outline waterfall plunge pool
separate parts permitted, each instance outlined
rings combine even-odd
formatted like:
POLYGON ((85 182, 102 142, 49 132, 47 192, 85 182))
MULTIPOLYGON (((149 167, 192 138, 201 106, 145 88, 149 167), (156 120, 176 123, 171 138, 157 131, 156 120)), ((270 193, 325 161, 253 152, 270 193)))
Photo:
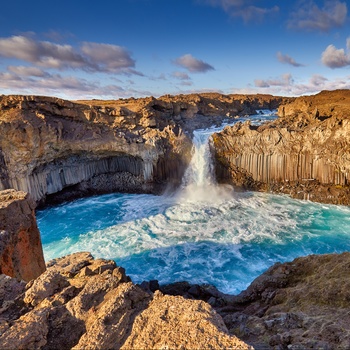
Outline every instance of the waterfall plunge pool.
MULTIPOLYGON (((38 225, 41 233, 45 258, 47 260, 80 251, 89 251, 96 257, 112 259, 123 268, 136 284, 145 280, 156 279, 162 284, 186 280, 192 283, 207 283, 215 285, 222 292, 236 294, 247 287, 255 278, 276 262, 290 261, 299 256, 350 251, 350 207, 327 205, 292 199, 286 196, 247 192, 235 194, 230 187, 216 186, 208 149, 208 137, 219 128, 207 130, 197 130, 194 134, 194 151, 191 163, 185 174, 182 187, 177 193, 162 196, 126 194, 117 193, 81 199, 37 212, 38 225)), ((272 117, 259 115, 252 118, 256 123, 272 117)))

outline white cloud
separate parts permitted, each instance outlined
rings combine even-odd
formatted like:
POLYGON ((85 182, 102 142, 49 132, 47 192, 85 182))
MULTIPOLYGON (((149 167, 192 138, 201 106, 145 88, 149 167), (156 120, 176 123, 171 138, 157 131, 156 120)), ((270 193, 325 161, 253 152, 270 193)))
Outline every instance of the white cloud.
POLYGON ((107 44, 103 44, 88 42, 84 42, 81 47, 81 51, 85 54, 91 64, 96 70, 100 71, 117 72, 124 69, 129 68, 135 67, 135 61, 131 57, 130 53, 125 49, 119 46, 115 45, 107 44))
POLYGON ((46 73, 41 69, 36 67, 28 66, 30 67, 24 66, 9 66, 8 69, 11 72, 16 74, 20 76, 27 76, 42 77, 46 75, 46 73))
POLYGON ((323 87, 326 83, 329 80, 323 76, 318 74, 314 74, 310 79, 310 83, 312 86, 319 87, 323 87))
POLYGON ((176 71, 172 73, 172 76, 177 79, 182 80, 191 80, 191 79, 187 73, 183 72, 176 71))
POLYGON ((295 67, 300 67, 304 66, 303 64, 296 62, 293 58, 286 54, 281 54, 283 53, 279 52, 278 51, 277 56, 278 61, 282 63, 291 65, 295 67))
POLYGON ((212 70, 214 70, 214 67, 207 63, 194 57, 190 54, 185 54, 175 60, 175 64, 179 65, 193 73, 203 73, 212 70))
POLYGON ((244 1, 240 0, 197 0, 201 3, 207 4, 212 6, 216 6, 220 7, 232 17, 241 17, 246 22, 251 21, 255 21, 260 20, 267 15, 279 12, 279 6, 274 6, 270 8, 256 6, 255 3, 260 2, 256 0, 248 0, 244 1))
POLYGON ((63 45, 54 43, 47 41, 38 41, 26 36, 14 36, 7 38, 0 38, 0 56, 24 61, 35 65, 41 67, 52 69, 80 69, 88 71, 98 72, 121 73, 143 75, 132 68, 135 68, 135 60, 131 58, 131 55, 125 48, 115 45, 87 42, 83 43, 79 49, 74 48, 70 45, 63 45))
MULTIPOLYGON (((326 66, 333 69, 336 68, 341 68, 350 65, 350 53, 346 53, 344 49, 338 49, 333 45, 329 45, 322 54, 321 59, 322 63, 326 66)), ((349 40, 348 38, 347 45, 349 45, 349 40)))
POLYGON ((107 98, 114 98, 151 95, 150 91, 141 91, 133 89, 126 89, 118 85, 113 84, 103 85, 97 82, 70 76, 63 76, 60 74, 50 74, 46 73, 44 77, 18 75, 11 72, 0 72, 0 90, 10 94, 51 95, 64 98, 73 99, 107 98))
POLYGON ((340 27, 344 25, 347 17, 347 6, 346 2, 343 2, 331 0, 324 0, 324 5, 321 9, 313 0, 306 0, 308 1, 299 2, 298 6, 298 10, 292 13, 288 25, 290 28, 311 30, 316 30, 326 32, 334 28, 340 27))
POLYGON ((31 38, 23 36, 15 36, 8 38, 0 38, 0 56, 17 59, 35 64, 41 66, 49 68, 61 68, 65 66, 76 67, 81 67, 86 65, 84 58, 69 45, 61 45, 52 43, 45 41, 36 41, 31 38))
POLYGON ((256 87, 262 88, 266 88, 274 86, 282 87, 291 85, 293 83, 293 79, 291 75, 292 74, 287 73, 278 78, 265 80, 257 79, 254 82, 256 87))
POLYGON ((241 16, 244 20, 246 22, 256 20, 261 20, 267 15, 279 12, 279 7, 275 6, 271 8, 264 8, 253 6, 249 6, 239 9, 238 9, 231 14, 231 15, 236 16, 241 16))

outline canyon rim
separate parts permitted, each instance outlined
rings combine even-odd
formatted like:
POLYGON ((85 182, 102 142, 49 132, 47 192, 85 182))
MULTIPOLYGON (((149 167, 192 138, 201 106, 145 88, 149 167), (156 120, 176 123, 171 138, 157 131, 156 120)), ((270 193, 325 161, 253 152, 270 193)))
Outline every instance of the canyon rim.
POLYGON ((2 193, 1 272, 14 278, 1 277, 2 309, 0 344, 5 348, 18 341, 17 347, 54 348, 64 343, 65 347, 124 348, 169 346, 191 348, 197 344, 219 348, 227 347, 247 349, 251 346, 276 348, 311 347, 336 348, 349 346, 349 335, 346 329, 349 294, 347 274, 349 254, 316 256, 297 259, 292 263, 275 265, 238 296, 229 296, 204 286, 192 285, 152 288, 148 285, 138 286, 130 281, 124 271, 112 261, 94 258, 87 252, 49 262, 45 269, 33 212, 35 203, 42 206, 82 196, 120 191, 135 193, 159 193, 179 186, 186 168, 190 162, 193 130, 252 114, 261 109, 278 109, 279 119, 257 127, 245 121, 227 127, 220 133, 214 134, 211 145, 218 181, 232 185, 236 189, 278 192, 303 199, 336 204, 349 204, 348 170, 349 166, 349 115, 350 95, 349 90, 338 90, 297 98, 288 98, 265 95, 238 95, 198 94, 112 101, 67 101, 55 98, 32 96, 1 96, 0 181, 2 193), (76 327, 77 332, 73 338, 65 338, 67 330, 63 323, 76 327), (34 328, 37 321, 45 325, 40 329, 34 328), (23 250, 31 255, 23 258, 23 250), (176 324, 175 336, 170 335, 176 324), (248 343, 240 342, 236 336, 248 343))

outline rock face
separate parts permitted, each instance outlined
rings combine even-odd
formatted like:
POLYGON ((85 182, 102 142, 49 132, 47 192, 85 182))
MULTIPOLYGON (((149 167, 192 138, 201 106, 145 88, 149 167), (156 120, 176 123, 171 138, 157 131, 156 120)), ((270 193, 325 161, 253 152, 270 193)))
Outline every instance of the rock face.
POLYGON ((39 230, 38 231, 34 211, 35 205, 33 200, 26 193, 13 190, 0 191, 0 273, 8 275, 27 282, 38 277, 41 273, 45 271, 45 265, 39 230))
POLYGON ((346 349, 350 347, 350 316, 349 312, 350 304, 350 282, 349 278, 350 252, 341 254, 316 255, 298 258, 289 263, 276 264, 258 278, 244 291, 240 295, 233 297, 227 306, 217 310, 222 316, 231 334, 235 334, 256 348, 287 349, 346 349))
POLYGON ((256 108, 275 108, 286 99, 265 95, 248 96, 234 95, 204 94, 198 95, 165 96, 158 99, 151 98, 110 101, 88 101, 72 102, 50 97, 22 96, 0 96, 0 190, 12 188, 30 193, 34 201, 42 203, 53 199, 62 200, 81 195, 116 191, 131 192, 160 192, 167 186, 175 186, 179 184, 190 159, 191 147, 191 132, 194 128, 206 127, 238 115, 254 113, 256 108))
POLYGON ((219 182, 225 182, 248 189, 280 192, 289 194, 297 198, 337 204, 350 204, 350 191, 348 182, 350 171, 350 145, 349 141, 350 133, 350 90, 342 90, 341 91, 323 92, 315 96, 301 97, 279 106, 279 119, 266 125, 258 127, 253 126, 248 123, 239 123, 232 127, 227 127, 220 133, 213 135, 213 149, 216 161, 216 171, 219 182))
POLYGON ((3 297, 0 312, 0 348, 53 349, 147 349, 172 348, 190 349, 195 348, 220 348, 249 349, 252 348, 234 336, 229 335, 221 317, 207 304, 201 301, 187 300, 181 297, 166 296, 158 291, 154 295, 146 292, 138 286, 132 283, 121 267, 117 267, 114 262, 101 259, 94 260, 89 253, 78 253, 49 262, 46 272, 26 286, 10 278, 1 276, 0 289, 3 297), (5 302, 11 299, 13 303, 5 302))

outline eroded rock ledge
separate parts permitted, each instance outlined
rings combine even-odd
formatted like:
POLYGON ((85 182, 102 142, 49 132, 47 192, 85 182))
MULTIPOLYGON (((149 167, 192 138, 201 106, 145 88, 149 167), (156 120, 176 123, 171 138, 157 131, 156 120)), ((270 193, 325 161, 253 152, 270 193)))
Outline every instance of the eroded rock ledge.
POLYGON ((85 101, 73 102, 51 97, 25 96, 0 96, 0 189, 14 188, 30 193, 36 202, 43 203, 48 200, 63 200, 82 195, 116 191, 131 192, 161 192, 167 186, 175 186, 179 184, 190 159, 192 130, 199 127, 206 127, 220 123, 226 118, 255 113, 256 108, 274 108, 287 99, 265 95, 236 95, 203 94, 195 95, 164 96, 158 99, 150 98, 109 101, 85 101))
POLYGON ((146 283, 141 286, 133 284, 126 275, 123 268, 116 266, 114 261, 95 259, 87 252, 74 254, 49 262, 44 273, 27 284, 0 274, 0 348, 71 349, 158 349, 162 348, 203 349, 220 349, 224 348, 248 349, 252 346, 257 349, 347 349, 350 345, 349 316, 350 300, 350 284, 349 279, 350 253, 319 255, 298 258, 291 262, 282 264, 278 263, 256 279, 247 289, 237 296, 224 295, 211 286, 190 285, 184 282, 160 287, 161 291, 145 289, 146 283))
POLYGON ((238 349, 251 349, 248 345, 228 333, 227 329, 221 317, 207 304, 202 301, 188 300, 181 297, 167 296, 159 292, 150 294, 131 282, 125 274, 124 269, 116 266, 114 261, 93 258, 89 253, 79 253, 54 260, 49 263, 46 271, 40 277, 26 285, 13 279, 1 275, 0 280, 1 301, 0 316, 0 349, 20 349, 24 348, 49 349, 157 349, 171 348, 192 349, 221 349, 225 348, 238 349))
POLYGON ((350 108, 350 90, 340 90, 338 91, 325 91, 313 96, 300 97, 281 105, 278 110, 279 118, 275 121, 259 127, 252 126, 248 123, 239 123, 232 127, 227 127, 220 133, 213 135, 213 152, 215 153, 217 178, 220 182, 224 182, 248 189, 270 191, 289 194, 296 198, 336 204, 350 204, 349 176, 350 172, 350 108))

